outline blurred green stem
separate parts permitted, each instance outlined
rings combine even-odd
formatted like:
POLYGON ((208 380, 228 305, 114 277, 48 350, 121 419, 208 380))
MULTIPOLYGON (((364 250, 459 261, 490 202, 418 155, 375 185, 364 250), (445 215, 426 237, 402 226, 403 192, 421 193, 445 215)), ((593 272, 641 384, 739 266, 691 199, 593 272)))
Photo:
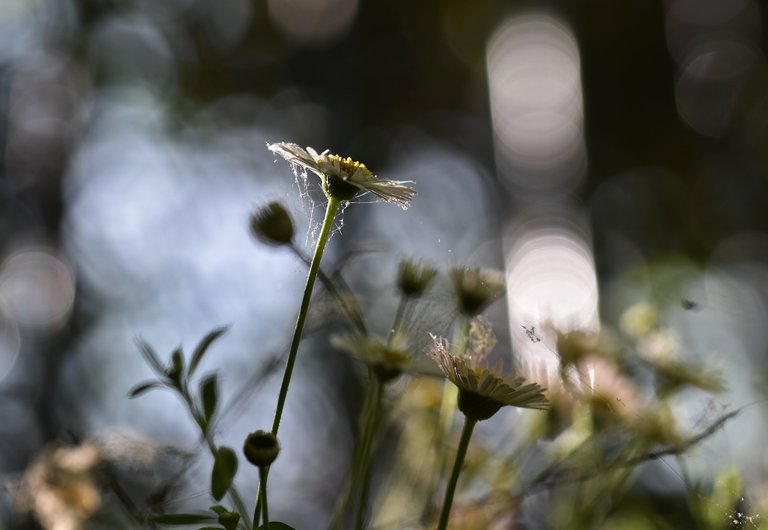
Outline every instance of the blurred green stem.
MULTIPOLYGON (((434 507, 437 501, 439 479, 444 475, 447 466, 444 442, 449 436, 456 409, 458 396, 458 388, 454 385, 444 381, 435 439, 436 462, 434 474, 429 496, 427 498, 427 502, 422 512, 422 520, 430 520, 434 507)), ((466 356, 471 318, 461 315, 455 330, 452 348, 457 356, 466 356)))
POLYGON ((454 464, 446 491, 441 514, 437 530, 446 530, 458 479, 466 454, 475 424, 477 420, 465 417, 465 421, 456 455, 454 464))
POLYGON ((388 338, 388 346, 391 346, 394 338, 400 330, 408 303, 408 298, 404 296, 401 296, 400 300, 388 338))
MULTIPOLYGON (((203 415, 198 411, 190 394, 186 384, 184 383, 177 387, 183 401, 198 427, 209 451, 215 460, 218 448, 212 438, 208 424, 203 415)), ((242 521, 246 528, 250 528, 251 524, 249 516, 242 498, 233 482, 229 489, 228 493, 236 510, 240 515, 242 521)))
POLYGON ((366 501, 368 493, 370 463, 372 458, 375 436, 377 432, 381 416, 383 402, 384 388, 384 384, 379 377, 374 376, 371 381, 372 387, 372 397, 371 412, 368 416, 363 438, 361 452, 361 459, 358 473, 354 480, 358 486, 360 492, 358 502, 355 529, 362 530, 365 521, 366 507, 366 501))
MULTIPOLYGON (((364 430, 357 441, 351 465, 346 478, 342 494, 338 498, 331 521, 328 526, 329 530, 337 530, 342 529, 349 505, 353 496, 354 490, 355 482, 359 474, 359 470, 363 464, 363 456, 364 440, 367 435, 364 430)), ((369 384, 366 388, 363 403, 360 414, 361 422, 366 418, 370 418, 373 413, 373 405, 374 397, 373 386, 369 384)), ((369 381, 373 381, 376 377, 372 369, 369 366, 368 373, 368 377, 369 381)))
MULTIPOLYGON (((268 530, 269 528, 268 501, 267 503, 267 488, 268 466, 260 466, 259 469, 260 482, 259 491, 259 498, 256 504, 263 507, 263 526, 264 530, 268 530)), ((253 526, 253 530, 257 530, 258 526, 258 516, 255 511, 253 526)))
MULTIPOLYGON (((354 295, 349 287, 340 275, 335 274, 330 278, 320 267, 318 270, 318 278, 328 292, 338 305, 343 315, 356 330, 363 335, 367 334, 366 327, 362 317, 362 313, 359 305, 354 295)), ((291 251, 309 267, 311 264, 311 259, 300 250, 295 244, 290 244, 291 251)))
POLYGON ((277 436, 292 374, 309 306, 310 301, 323 253, 327 244, 333 223, 340 204, 340 200, 330 197, 328 202, 323 223, 309 270, 301 304, 295 327, 294 332, 278 400, 272 429, 272 433, 277 436))

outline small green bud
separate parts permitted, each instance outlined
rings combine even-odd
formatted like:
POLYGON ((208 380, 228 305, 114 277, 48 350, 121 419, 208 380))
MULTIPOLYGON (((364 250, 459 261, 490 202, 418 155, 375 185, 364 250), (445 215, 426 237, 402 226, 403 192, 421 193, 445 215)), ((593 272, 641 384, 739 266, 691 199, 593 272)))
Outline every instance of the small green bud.
POLYGON ((227 530, 236 530, 238 526, 240 519, 240 515, 235 512, 225 512, 218 515, 218 522, 227 530))
POLYGON ((291 218, 287 210, 279 202, 271 202, 252 214, 250 224, 251 232, 256 238, 265 243, 271 245, 278 246, 291 244, 294 236, 294 226, 291 218))
POLYGON ((279 454, 280 448, 277 438, 272 433, 259 430, 249 434, 244 443, 243 450, 247 460, 254 465, 258 467, 268 466, 272 464, 279 454))
POLYGON ((450 275, 458 301, 458 309, 464 316, 473 317, 479 315, 484 309, 504 293, 505 286, 502 273, 478 268, 454 268, 450 270, 450 275))
POLYGON ((417 298, 421 296, 431 284, 437 274, 437 270, 431 266, 422 265, 412 261, 406 260, 399 264, 397 284, 398 288, 403 296, 411 298, 417 298))

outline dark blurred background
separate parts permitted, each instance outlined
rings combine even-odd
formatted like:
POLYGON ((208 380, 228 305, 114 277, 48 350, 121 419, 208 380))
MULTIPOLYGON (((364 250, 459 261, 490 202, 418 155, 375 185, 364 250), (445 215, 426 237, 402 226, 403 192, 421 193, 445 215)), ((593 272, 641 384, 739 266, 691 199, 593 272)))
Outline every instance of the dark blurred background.
MULTIPOLYGON (((147 446, 194 448, 195 430, 172 395, 158 392, 129 402, 127 389, 150 374, 133 341, 139 334, 165 355, 180 343, 189 351, 208 330, 225 323, 232 326, 206 361, 206 370, 221 369, 226 399, 235 400, 245 384, 252 388, 221 421, 221 441, 237 447, 247 432, 270 424, 278 382, 264 367, 286 350, 306 271, 291 254, 254 243, 247 230, 249 212, 271 199, 286 203, 309 242, 322 203, 295 182, 288 166, 265 149, 268 142, 290 141, 353 156, 382 177, 414 181, 419 194, 407 213, 385 204, 349 206, 330 245, 329 263, 358 248, 374 249, 350 263, 347 272, 376 331, 386 330, 395 299, 392 283, 397 260, 408 255, 445 267, 465 263, 506 269, 509 301, 494 308, 501 342, 515 346, 520 364, 537 373, 555 361, 531 357, 521 325, 595 328, 638 300, 656 303, 694 361, 712 363, 724 372, 729 390, 708 407, 741 406, 765 398, 768 331, 768 121, 767 5, 757 0, 383 1, 335 0, 1 0, 0 5, 0 471, 4 478, 0 528, 26 528, 30 518, 12 515, 14 491, 28 465, 50 442, 73 443, 87 439, 144 440, 147 446)), ((350 430, 360 399, 353 365, 327 345, 327 337, 312 334, 298 368, 281 434, 284 450, 294 455, 274 477, 273 512, 302 529, 328 516, 353 443, 350 430)), ((766 492, 765 405, 754 405, 712 441, 692 469, 706 477, 725 465, 744 473, 752 491, 766 492)), ((205 488, 187 486, 178 503, 206 507, 205 488)), ((190 485, 207 472, 205 460, 185 472, 190 485)), ((681 413, 695 420, 702 403, 680 402, 681 413)), ((255 477, 241 477, 244 487, 255 485, 255 477)))

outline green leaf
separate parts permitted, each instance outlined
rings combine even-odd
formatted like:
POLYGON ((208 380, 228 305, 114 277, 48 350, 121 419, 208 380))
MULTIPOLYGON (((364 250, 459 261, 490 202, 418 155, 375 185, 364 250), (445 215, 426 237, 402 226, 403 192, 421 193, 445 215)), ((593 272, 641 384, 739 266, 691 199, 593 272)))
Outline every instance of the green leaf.
POLYGON ((210 509, 212 511, 219 515, 221 515, 225 513, 231 513, 226 508, 221 505, 216 504, 218 505, 211 506, 210 509))
POLYGON ((128 397, 132 399, 141 395, 153 389, 158 388, 162 388, 165 386, 162 382, 153 380, 154 381, 148 381, 138 384, 131 389, 128 393, 128 397))
POLYGON ((231 512, 219 515, 218 522, 227 530, 237 530, 240 520, 240 515, 237 513, 231 512))
POLYGON ((238 463, 236 454, 230 447, 222 446, 217 451, 211 477, 211 493, 216 501, 220 501, 224 496, 230 487, 237 471, 238 463))
POLYGON ((200 392, 202 401, 204 416, 206 423, 210 421, 215 412, 218 398, 217 378, 217 374, 214 373, 207 376, 200 382, 200 392))
POLYGON ((195 349, 191 358, 189 370, 190 377, 194 372, 205 354, 212 343, 216 340, 228 330, 230 326, 224 326, 215 329, 208 333, 201 341, 195 349))
POLYGON ((135 342, 141 353, 147 363, 157 375, 164 375, 165 371, 157 355, 151 346, 139 336, 135 338, 135 342))
POLYGON ((152 516, 153 521, 159 524, 170 525, 185 525, 198 523, 215 522, 216 518, 208 514, 179 513, 181 514, 163 514, 152 516))
POLYGON ((173 352, 171 358, 171 365, 165 371, 166 376, 179 386, 184 370, 184 359, 182 347, 177 347, 173 352))
MULTIPOLYGON (((282 522, 270 521, 268 530, 296 530, 288 524, 282 522)), ((261 525, 263 526, 258 527, 258 530, 267 530, 266 525, 261 525)))

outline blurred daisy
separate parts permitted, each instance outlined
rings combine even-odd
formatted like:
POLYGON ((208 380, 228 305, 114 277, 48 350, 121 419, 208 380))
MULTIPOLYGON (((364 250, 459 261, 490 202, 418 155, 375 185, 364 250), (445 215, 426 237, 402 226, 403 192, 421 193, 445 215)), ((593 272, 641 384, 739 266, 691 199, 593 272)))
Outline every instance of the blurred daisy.
POLYGON ((486 319, 474 319, 471 324, 467 352, 464 356, 454 355, 447 341, 432 335, 433 343, 428 352, 448 379, 459 388, 458 406, 467 417, 477 420, 490 419, 502 406, 511 406, 543 410, 548 408, 548 401, 543 393, 543 388, 535 383, 529 383, 522 377, 512 374, 505 377, 500 376, 500 363, 492 369, 487 368, 487 356, 496 341, 489 324, 486 319))
POLYGON ((504 294, 505 288, 504 276, 501 272, 488 269, 476 268, 455 267, 450 269, 449 273, 457 298, 459 312, 468 317, 475 317, 494 301, 504 294))
POLYGON ((281 156, 296 168, 312 171, 321 178, 323 190, 328 197, 332 197, 338 200, 349 201, 359 194, 369 192, 386 202, 394 204, 404 209, 408 207, 416 192, 413 188, 407 185, 412 181, 397 181, 378 178, 363 164, 348 157, 344 158, 336 154, 330 154, 328 150, 319 154, 309 146, 306 150, 296 144, 286 142, 267 144, 269 150, 281 156))
POLYGON ((373 368, 376 374, 384 381, 389 381, 402 373, 406 373, 437 376, 438 374, 433 364, 426 365, 410 354, 407 344, 407 338, 401 334, 397 334, 387 343, 374 336, 360 334, 356 332, 337 334, 331 337, 331 342, 334 347, 347 353, 373 368))

